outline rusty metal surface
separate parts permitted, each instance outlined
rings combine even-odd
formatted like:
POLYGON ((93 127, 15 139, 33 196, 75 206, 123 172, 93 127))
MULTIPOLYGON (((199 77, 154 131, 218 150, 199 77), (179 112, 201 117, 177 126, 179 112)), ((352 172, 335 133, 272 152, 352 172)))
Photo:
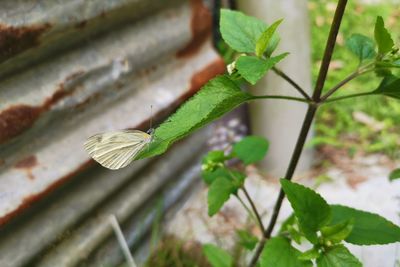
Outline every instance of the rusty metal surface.
POLYGON ((0 60, 3 64, 0 68, 0 76, 3 77, 8 73, 15 71, 56 53, 75 44, 86 42, 90 38, 131 22, 141 20, 146 16, 163 9, 168 6, 172 6, 183 1, 175 0, 155 1, 157 0, 133 0, 67 1, 41 0, 2 0, 0 14, 0 60))
MULTIPOLYGON (((0 9, 0 239, 0 266, 22 266, 39 255, 46 246, 51 244, 63 232, 82 220, 83 214, 97 207, 110 192, 114 192, 134 174, 146 166, 147 161, 140 162, 118 173, 98 170, 83 149, 82 144, 87 137, 95 133, 111 130, 129 128, 148 129, 151 113, 156 121, 164 117, 186 99, 195 93, 207 80, 224 71, 224 65, 213 49, 210 41, 211 31, 211 15, 200 0, 185 1, 181 0, 156 1, 136 0, 67 1, 33 0, 3 0, 0 9), (65 198, 79 201, 72 207, 61 203, 59 207, 64 213, 55 215, 45 210, 36 215, 40 218, 31 224, 19 226, 21 219, 37 205, 78 177, 88 184, 87 179, 95 184, 93 175, 101 175, 98 185, 108 189, 103 191, 88 185, 72 192, 64 191, 65 198), (12 229, 17 225, 19 230, 10 235, 12 229), (59 222, 60 216, 66 220, 59 222)), ((79 263, 60 258, 55 249, 49 260, 43 260, 39 265, 47 266, 53 256, 66 264, 56 266, 72 266, 79 263)), ((87 251, 92 252, 106 233, 93 238, 87 251)), ((125 220, 134 210, 133 206, 120 217, 125 220)), ((72 245, 70 253, 81 253, 76 245, 72 245)), ((181 153, 190 153, 190 147, 185 147, 181 153)), ((146 202, 146 196, 139 196, 146 202)))
POLYGON ((114 237, 107 219, 110 214, 115 214, 123 226, 132 225, 132 229, 127 230, 127 239, 131 245, 135 245, 146 232, 150 225, 155 212, 148 208, 148 202, 162 200, 164 209, 168 209, 182 192, 186 191, 188 186, 199 173, 199 159, 206 136, 203 132, 179 144, 166 154, 165 159, 160 158, 153 162, 141 161, 117 172, 110 171, 94 166, 74 178, 66 187, 55 192, 33 210, 32 214, 23 218, 16 224, 8 226, 7 231, 1 232, 0 249, 1 253, 0 266, 4 267, 13 266, 79 266, 84 263, 93 267, 100 262, 117 262, 122 260, 118 245, 105 249, 99 249, 108 238, 114 244, 114 237), (192 162, 196 163, 193 167, 187 168, 192 162), (136 215, 144 213, 141 217, 136 215))

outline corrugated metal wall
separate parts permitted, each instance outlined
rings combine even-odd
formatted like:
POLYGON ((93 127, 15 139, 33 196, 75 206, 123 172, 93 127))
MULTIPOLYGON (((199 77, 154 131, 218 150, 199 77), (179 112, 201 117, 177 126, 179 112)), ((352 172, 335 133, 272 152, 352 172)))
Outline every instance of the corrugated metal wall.
POLYGON ((83 149, 82 144, 87 137, 95 133, 111 130, 129 128, 145 129, 149 127, 152 105, 154 120, 160 120, 199 89, 207 80, 224 71, 224 65, 213 49, 211 43, 211 16, 201 0, 186 1, 180 0, 159 1, 155 0, 76 0, 66 1, 44 0, 2 0, 0 7, 0 266, 117 266, 123 259, 107 220, 109 214, 115 214, 122 224, 129 243, 134 248, 141 248, 145 234, 156 214, 155 206, 161 201, 164 210, 173 207, 196 179, 199 170, 198 165, 207 135, 207 129, 181 142, 165 155, 156 159, 139 161, 120 171, 109 171, 93 163, 83 149))

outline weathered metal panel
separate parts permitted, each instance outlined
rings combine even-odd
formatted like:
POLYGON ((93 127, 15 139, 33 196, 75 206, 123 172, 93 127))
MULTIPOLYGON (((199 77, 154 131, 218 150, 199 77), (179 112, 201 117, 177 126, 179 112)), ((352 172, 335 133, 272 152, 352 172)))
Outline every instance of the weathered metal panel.
MULTIPOLYGON (((52 194, 49 201, 43 201, 30 216, 26 216, 19 224, 11 225, 1 233, 0 252, 1 250, 0 266, 22 266, 26 264, 41 266, 76 266, 83 261, 94 264, 95 260, 88 258, 108 237, 113 241, 112 231, 107 219, 110 214, 115 214, 121 222, 130 221, 133 226, 132 231, 128 231, 127 238, 132 245, 138 242, 139 237, 145 233, 149 226, 146 218, 148 214, 141 216, 135 216, 136 213, 141 214, 143 207, 152 199, 157 200, 164 195, 163 201, 166 209, 172 205, 171 196, 175 190, 166 190, 167 184, 190 183, 197 174, 200 168, 195 167, 196 173, 186 169, 193 162, 200 162, 197 155, 201 153, 206 135, 199 134, 180 144, 167 154, 165 159, 160 159, 149 164, 145 161, 139 162, 117 172, 108 171, 95 166, 77 176, 64 188, 57 191, 52 194), (167 192, 162 195, 159 191, 163 189, 167 192), (181 174, 189 171, 190 176, 181 174)), ((123 259, 118 257, 120 252, 118 246, 111 248, 95 257, 96 260, 110 261, 113 254, 108 251, 112 249, 118 260, 123 259)), ((182 188, 172 186, 178 193, 182 193, 182 188)))
MULTIPOLYGON (((41 266, 75 266, 92 253, 105 256, 107 252, 95 252, 98 246, 108 237, 110 230, 98 222, 99 218, 85 217, 96 209, 105 213, 114 211, 121 220, 129 219, 141 203, 146 203, 151 196, 135 187, 137 182, 143 187, 157 188, 179 168, 192 166, 191 155, 202 147, 205 139, 204 134, 200 134, 195 144, 182 145, 177 153, 189 155, 183 160, 178 155, 163 158, 148 170, 151 175, 139 170, 146 168, 148 161, 139 162, 122 171, 111 172, 94 165, 82 147, 84 140, 93 133, 126 128, 148 128, 152 112, 156 121, 164 117, 186 99, 195 93, 207 80, 224 71, 224 65, 213 49, 210 41, 211 15, 200 0, 186 1, 105 0, 93 1, 10 1, 1 2, 0 16, 0 266, 22 266, 31 262, 41 266), (37 206, 41 203, 47 207, 38 212, 30 222, 23 219, 37 206), (82 186, 69 187, 71 181, 77 182, 78 177, 82 186), (66 231, 75 231, 71 236, 61 235, 66 231), (120 190, 125 183, 131 184, 126 189, 120 190), (48 256, 44 259, 40 257, 45 251, 48 256), (55 247, 51 251, 46 248, 51 245, 55 247), (88 226, 98 224, 99 229, 88 226), (53 207, 49 206, 49 201, 54 201, 53 207), (159 173, 155 168, 166 170, 159 173), (56 260, 60 264, 50 265, 56 260)), ((175 195, 166 205, 170 207, 179 194, 175 195)), ((108 259, 120 259, 109 255, 108 259)))

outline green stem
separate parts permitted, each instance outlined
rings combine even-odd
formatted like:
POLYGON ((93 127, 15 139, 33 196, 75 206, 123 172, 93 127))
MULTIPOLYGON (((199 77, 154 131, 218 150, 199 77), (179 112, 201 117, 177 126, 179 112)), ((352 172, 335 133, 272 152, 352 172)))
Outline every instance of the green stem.
POLYGON ((373 95, 375 93, 371 92, 363 92, 365 93, 360 93, 347 95, 339 97, 328 99, 323 102, 325 103, 329 103, 342 100, 345 99, 352 98, 356 97, 363 96, 373 95))
POLYGON ((336 91, 342 87, 347 83, 360 75, 359 71, 355 71, 337 84, 329 90, 328 91, 326 94, 321 97, 320 101, 323 102, 330 96, 336 92, 336 91))
POLYGON ((310 96, 306 93, 304 89, 287 75, 281 70, 275 67, 272 68, 272 69, 277 75, 281 77, 294 87, 300 94, 304 96, 304 98, 310 101, 312 100, 310 96))
POLYGON ((261 96, 253 96, 252 99, 277 99, 288 100, 300 102, 306 103, 310 103, 310 101, 302 98, 288 96, 272 95, 265 95, 261 96))
POLYGON ((254 222, 258 223, 258 221, 256 217, 252 211, 250 209, 244 202, 239 195, 235 194, 235 196, 239 201, 249 215, 254 221, 254 222))
POLYGON ((364 74, 372 71, 376 69, 372 68, 369 68, 375 63, 371 63, 359 68, 354 72, 341 81, 329 90, 328 91, 327 93, 320 98, 320 102, 324 102, 325 101, 333 94, 339 89, 352 80, 364 74))
POLYGON ((243 184, 242 188, 241 188, 248 201, 249 202, 252 209, 255 215, 258 222, 258 224, 262 233, 264 233, 265 229, 265 228, 262 221, 260 214, 257 209, 254 202, 250 196, 248 192, 244 186, 243 184))

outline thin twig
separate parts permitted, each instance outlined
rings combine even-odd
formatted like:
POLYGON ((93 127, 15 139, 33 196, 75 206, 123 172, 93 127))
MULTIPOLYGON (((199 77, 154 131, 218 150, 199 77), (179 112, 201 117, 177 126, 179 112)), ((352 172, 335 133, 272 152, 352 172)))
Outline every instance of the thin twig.
POLYGON ((337 84, 329 90, 328 91, 327 93, 323 95, 320 99, 321 102, 325 101, 327 98, 333 94, 339 89, 347 83, 360 75, 361 74, 357 71, 355 71, 337 84))
POLYGON ((304 98, 310 101, 312 100, 311 98, 302 87, 298 84, 281 70, 275 67, 272 68, 272 69, 277 75, 281 77, 294 87, 300 94, 304 96, 304 98))
POLYGON ((366 96, 373 95, 373 92, 363 92, 365 93, 360 93, 347 95, 333 98, 328 99, 323 102, 325 105, 325 103, 329 103, 342 100, 345 99, 357 97, 362 96, 366 96))
POLYGON ((137 267, 137 266, 131 254, 127 243, 125 239, 121 229, 115 215, 114 216, 113 214, 109 216, 109 220, 112 227, 117 238, 119 244, 125 257, 129 267, 137 267))
POLYGON ((265 232, 265 228, 263 224, 262 220, 257 208, 256 207, 254 202, 250 196, 244 185, 243 184, 242 188, 241 188, 248 201, 249 202, 252 209, 256 217, 260 228, 263 234, 265 232))
POLYGON ((256 216, 252 211, 246 204, 241 197, 237 194, 235 194, 235 196, 247 212, 251 218, 255 222, 257 223, 258 222, 256 216))
POLYGON ((288 96, 274 95, 263 95, 261 96, 254 96, 251 98, 256 99, 277 99, 288 100, 300 102, 306 103, 310 103, 310 101, 302 98, 288 96))
POLYGON ((339 89, 352 80, 357 77, 364 74, 375 70, 375 68, 371 68, 369 67, 374 65, 372 63, 358 69, 354 72, 341 81, 333 87, 330 89, 329 89, 327 93, 321 97, 320 101, 321 103, 325 101, 326 100, 339 89))

